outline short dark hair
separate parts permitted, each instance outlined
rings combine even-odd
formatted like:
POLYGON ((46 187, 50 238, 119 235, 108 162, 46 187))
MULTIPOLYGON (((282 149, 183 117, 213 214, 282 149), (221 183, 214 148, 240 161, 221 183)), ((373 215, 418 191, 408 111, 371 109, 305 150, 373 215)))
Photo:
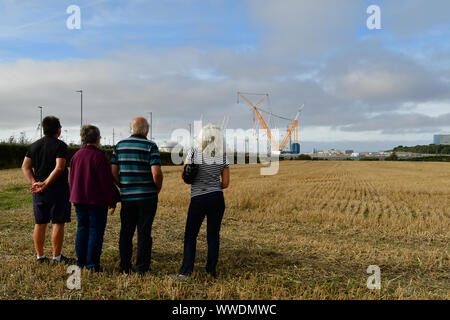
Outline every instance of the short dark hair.
POLYGON ((43 119, 42 124, 44 134, 48 136, 54 135, 58 133, 58 129, 62 128, 61 127, 61 125, 59 119, 53 116, 48 116, 43 119))
POLYGON ((97 126, 89 125, 84 125, 81 129, 80 134, 83 145, 90 144, 95 144, 100 136, 100 131, 97 126))

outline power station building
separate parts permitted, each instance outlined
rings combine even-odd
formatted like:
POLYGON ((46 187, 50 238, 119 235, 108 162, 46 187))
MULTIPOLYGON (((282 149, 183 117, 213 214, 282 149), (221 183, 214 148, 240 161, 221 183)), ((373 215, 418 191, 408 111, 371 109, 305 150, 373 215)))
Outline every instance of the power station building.
POLYGON ((169 141, 170 142, 164 141, 158 148, 160 152, 167 152, 169 153, 173 151, 178 144, 177 142, 169 141))
POLYGON ((450 134, 445 134, 447 135, 434 135, 434 141, 433 139, 435 145, 450 145, 450 134))

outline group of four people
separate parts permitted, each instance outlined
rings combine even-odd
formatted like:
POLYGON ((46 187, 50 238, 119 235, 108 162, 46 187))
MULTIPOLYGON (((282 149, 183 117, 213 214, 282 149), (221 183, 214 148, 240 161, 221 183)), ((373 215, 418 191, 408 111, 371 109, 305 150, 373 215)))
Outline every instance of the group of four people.
MULTIPOLYGON (((52 222, 52 233, 53 263, 76 264, 80 267, 96 272, 101 272, 100 260, 109 207, 113 215, 117 203, 121 202, 120 218, 121 222, 119 242, 120 264, 120 272, 131 273, 134 269, 132 265, 133 237, 137 228, 137 253, 135 271, 142 275, 150 271, 152 244, 152 226, 157 209, 158 196, 162 188, 163 180, 160 155, 157 145, 147 138, 149 126, 145 118, 139 117, 133 120, 130 127, 132 135, 121 141, 115 146, 109 163, 104 152, 99 149, 101 136, 98 128, 91 125, 82 126, 81 133, 82 148, 74 154, 70 162, 70 174, 66 164, 68 156, 67 144, 58 139, 61 133, 61 125, 58 118, 50 116, 41 121, 45 136, 31 145, 23 161, 22 170, 31 187, 35 220, 34 241, 38 263, 51 262, 44 253, 45 232, 48 224, 52 222), (71 221, 71 203, 74 204, 78 222, 75 248, 77 259, 68 258, 61 254, 64 235, 64 225, 71 221)), ((230 176, 229 164, 223 149, 223 134, 217 126, 208 125, 203 128, 198 137, 197 144, 187 156, 184 165, 195 162, 199 167, 191 187, 191 200, 188 211, 184 241, 184 256, 182 266, 177 274, 171 275, 175 279, 184 280, 193 273, 197 237, 205 215, 207 218, 207 232, 208 254, 205 272, 215 277, 219 251, 219 234, 225 206, 222 190, 228 187, 230 176)))

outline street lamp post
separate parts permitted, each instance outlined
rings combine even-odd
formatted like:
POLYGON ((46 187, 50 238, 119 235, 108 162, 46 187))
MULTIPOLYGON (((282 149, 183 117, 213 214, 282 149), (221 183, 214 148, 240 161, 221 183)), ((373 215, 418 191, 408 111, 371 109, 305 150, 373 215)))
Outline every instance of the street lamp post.
POLYGON ((39 128, 40 126, 40 138, 44 137, 43 136, 42 118, 43 110, 43 106, 38 106, 38 107, 40 110, 40 123, 39 128))
POLYGON ((81 110, 80 125, 80 129, 83 125, 83 90, 77 90, 76 92, 80 93, 81 103, 80 112, 81 110))
POLYGON ((150 122, 149 120, 150 124, 149 122, 150 136, 150 140, 154 139, 152 137, 152 112, 149 112, 149 118, 150 122))
POLYGON ((152 134, 153 128, 152 121, 153 123, 152 118, 152 112, 150 112, 150 140, 153 140, 153 136, 152 134))

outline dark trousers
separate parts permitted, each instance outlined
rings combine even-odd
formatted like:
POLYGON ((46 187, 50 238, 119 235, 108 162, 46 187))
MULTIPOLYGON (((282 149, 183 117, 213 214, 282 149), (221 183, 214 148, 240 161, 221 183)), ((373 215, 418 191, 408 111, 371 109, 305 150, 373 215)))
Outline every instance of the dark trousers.
POLYGON ((93 269, 98 272, 100 268, 100 259, 102 248, 105 228, 107 221, 108 207, 106 206, 91 205, 75 204, 75 208, 78 220, 76 243, 75 247, 78 260, 76 264, 80 267, 85 267, 88 269, 93 269))
POLYGON ((224 197, 222 192, 213 192, 203 195, 197 196, 192 198, 189 207, 186 225, 184 241, 184 254, 183 263, 179 273, 189 275, 193 272, 196 250, 197 237, 204 218, 207 217, 207 235, 208 251, 206 268, 206 272, 216 277, 216 269, 219 253, 219 237, 220 229, 225 207, 224 197))
POLYGON ((137 251, 136 268, 137 272, 142 273, 149 271, 151 258, 152 244, 152 238, 151 236, 152 226, 156 212, 158 199, 154 199, 130 201, 122 201, 122 205, 120 214, 121 220, 121 225, 119 245, 120 257, 121 260, 120 267, 122 271, 129 272, 131 269, 132 248, 133 250, 132 240, 137 227, 137 251))

